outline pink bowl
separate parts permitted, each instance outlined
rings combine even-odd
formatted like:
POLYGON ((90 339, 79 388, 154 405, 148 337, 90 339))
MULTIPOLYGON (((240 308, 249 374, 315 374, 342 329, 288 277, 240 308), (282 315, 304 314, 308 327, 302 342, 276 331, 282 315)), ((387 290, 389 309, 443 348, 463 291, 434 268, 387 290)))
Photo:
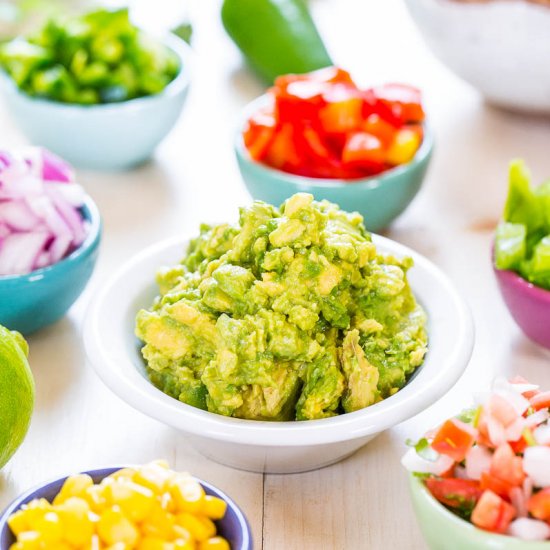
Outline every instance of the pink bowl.
POLYGON ((494 271, 504 300, 513 318, 526 335, 532 340, 545 348, 550 349, 550 292, 534 285, 523 278, 515 272, 496 269, 493 263, 494 271))

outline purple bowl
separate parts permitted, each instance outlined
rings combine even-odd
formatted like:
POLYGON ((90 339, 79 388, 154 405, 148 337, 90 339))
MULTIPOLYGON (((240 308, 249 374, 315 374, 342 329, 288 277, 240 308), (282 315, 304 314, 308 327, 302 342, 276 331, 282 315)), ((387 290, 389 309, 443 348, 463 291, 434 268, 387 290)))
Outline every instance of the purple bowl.
MULTIPOLYGON (((227 510, 223 519, 215 521, 219 534, 228 540, 232 550, 252 550, 253 546, 249 525, 244 515, 234 501, 221 491, 213 486, 201 480, 197 479, 207 494, 223 499, 227 504, 227 510)), ((45 498, 50 502, 57 495, 68 475, 29 490, 19 497, 7 507, 0 517, 0 550, 8 550, 15 540, 7 524, 7 518, 25 504, 36 498, 45 498)), ((91 476, 96 484, 104 478, 123 467, 112 467, 82 472, 91 476)))
POLYGON ((534 342, 550 350, 550 291, 537 287, 516 273, 511 271, 497 269, 493 264, 494 271, 504 300, 513 318, 526 335, 534 342))

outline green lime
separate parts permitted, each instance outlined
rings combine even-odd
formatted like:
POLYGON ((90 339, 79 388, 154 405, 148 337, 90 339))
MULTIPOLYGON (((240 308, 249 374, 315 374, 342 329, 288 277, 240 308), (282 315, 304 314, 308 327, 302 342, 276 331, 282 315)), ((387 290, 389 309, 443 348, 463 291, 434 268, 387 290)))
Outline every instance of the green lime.
POLYGON ((4 466, 13 455, 21 444, 28 430, 34 406, 34 380, 27 360, 28 346, 24 338, 18 333, 10 331, 0 325, 0 468, 4 466))

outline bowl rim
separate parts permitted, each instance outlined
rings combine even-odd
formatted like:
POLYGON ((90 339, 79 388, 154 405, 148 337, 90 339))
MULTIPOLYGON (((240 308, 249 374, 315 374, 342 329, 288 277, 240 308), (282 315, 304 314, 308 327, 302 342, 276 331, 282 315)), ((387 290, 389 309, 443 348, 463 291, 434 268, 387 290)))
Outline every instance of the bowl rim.
POLYGON ((0 275, 0 285, 12 284, 13 285, 25 282, 32 283, 50 276, 61 276, 61 272, 80 262, 90 255, 96 247, 99 242, 102 231, 102 220, 97 206, 89 195, 85 195, 83 204, 80 208, 89 214, 89 230, 82 244, 67 256, 55 263, 38 269, 25 274, 5 275, 0 275))
POLYGON ((522 547, 528 548, 532 547, 534 550, 538 550, 542 544, 548 545, 548 541, 527 541, 514 536, 486 531, 461 518, 449 510, 436 499, 433 496, 422 481, 410 471, 407 472, 409 479, 409 487, 411 492, 416 494, 421 498, 423 503, 435 514, 440 515, 460 529, 464 529, 469 533, 487 543, 497 540, 503 543, 510 542, 514 542, 521 543, 522 547))
POLYGON ((180 70, 171 82, 159 93, 135 98, 119 102, 104 103, 88 105, 83 105, 75 103, 67 103, 44 98, 31 96, 20 89, 15 82, 4 70, 0 68, 0 82, 6 90, 18 96, 28 102, 41 107, 62 110, 77 114, 91 113, 95 115, 100 111, 107 114, 111 111, 117 111, 137 108, 148 103, 170 98, 176 96, 189 86, 192 74, 195 55, 188 43, 169 31, 162 36, 153 36, 174 52, 178 56, 180 63, 180 70))
MULTIPOLYGON (((87 358, 101 380, 119 397, 140 412, 187 433, 220 441, 253 445, 297 447, 307 445, 319 445, 368 437, 380 432, 419 413, 445 394, 461 376, 471 356, 474 339, 474 327, 469 309, 447 276, 429 260, 405 246, 378 235, 373 235, 373 242, 386 253, 413 257, 416 266, 448 298, 447 313, 453 317, 453 328, 456 332, 453 345, 446 354, 448 368, 435 370, 429 380, 419 387, 415 387, 416 376, 403 388, 393 396, 359 411, 318 420, 279 422, 249 420, 222 416, 187 405, 165 394, 138 372, 131 357, 126 352, 105 348, 103 333, 102 308, 108 304, 109 318, 112 312, 112 299, 127 293, 121 300, 125 312, 149 283, 143 285, 135 277, 154 282, 154 271, 160 267, 159 254, 174 250, 174 262, 177 262, 188 240, 180 236, 162 241, 147 248, 128 261, 97 290, 86 313, 83 335, 87 358), (133 273, 135 289, 129 290, 133 273)), ((139 342, 136 337, 136 349, 139 342)))
POLYGON ((338 189, 353 189, 360 190, 377 188, 392 184, 392 180, 404 174, 427 161, 432 153, 434 145, 434 138, 430 125, 425 122, 421 125, 424 132, 422 142, 414 157, 408 162, 388 169, 378 174, 361 178, 348 179, 336 178, 316 178, 294 174, 275 168, 251 158, 244 144, 243 129, 249 117, 268 102, 268 94, 263 94, 246 105, 241 112, 234 140, 234 148, 238 160, 253 166, 265 174, 301 188, 338 189))
MULTIPOLYGON (((32 498, 42 498, 41 495, 51 486, 62 482, 75 473, 70 473, 52 478, 42 483, 36 485, 25 491, 9 503, 2 513, 0 513, 0 533, 7 524, 8 517, 16 511, 28 500, 32 498)), ((209 490, 218 497, 223 499, 236 515, 243 540, 241 546, 235 550, 250 550, 252 547, 252 537, 249 523, 243 511, 235 502, 231 497, 217 487, 195 476, 191 476, 205 488, 209 490)), ((125 465, 116 466, 107 466, 83 471, 78 473, 91 475, 91 477, 104 478, 124 468, 131 468, 137 465, 125 465)), ((1 547, 0 550, 8 550, 1 547)))

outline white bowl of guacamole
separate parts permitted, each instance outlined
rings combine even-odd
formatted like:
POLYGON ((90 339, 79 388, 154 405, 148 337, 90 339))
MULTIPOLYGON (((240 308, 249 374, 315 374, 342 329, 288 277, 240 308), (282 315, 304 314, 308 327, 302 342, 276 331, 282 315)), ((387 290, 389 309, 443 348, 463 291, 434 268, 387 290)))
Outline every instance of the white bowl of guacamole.
POLYGON ((121 398, 140 411, 186 433, 204 455, 237 468, 274 473, 297 472, 322 467, 346 457, 382 431, 420 412, 449 390, 466 367, 473 346, 473 328, 469 312, 449 280, 428 260, 396 242, 365 232, 360 215, 344 213, 329 203, 315 203, 310 195, 297 194, 278 209, 260 202, 242 210, 239 225, 205 226, 195 239, 177 238, 159 243, 130 260, 99 292, 89 310, 85 332, 86 353, 102 380, 121 398))

